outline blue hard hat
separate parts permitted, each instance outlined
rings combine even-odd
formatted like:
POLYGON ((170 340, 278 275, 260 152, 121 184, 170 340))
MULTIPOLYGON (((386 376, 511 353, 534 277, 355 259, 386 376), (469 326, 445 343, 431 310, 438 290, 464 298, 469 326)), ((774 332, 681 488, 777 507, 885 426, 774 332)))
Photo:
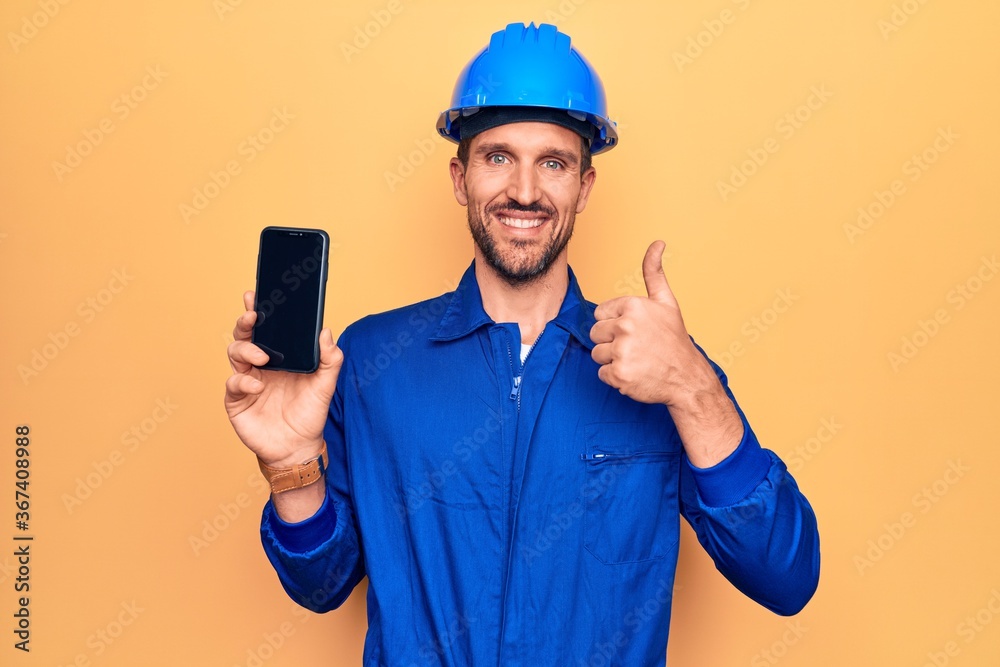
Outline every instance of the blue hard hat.
POLYGON ((451 107, 440 114, 436 126, 442 136, 457 143, 461 138, 462 121, 486 107, 542 108, 566 111, 575 121, 584 121, 594 128, 590 151, 595 154, 611 149, 618 141, 616 125, 608 116, 603 84, 592 66, 571 44, 570 37, 550 24, 532 24, 510 23, 505 30, 494 32, 489 44, 468 63, 459 75, 452 97, 451 107))

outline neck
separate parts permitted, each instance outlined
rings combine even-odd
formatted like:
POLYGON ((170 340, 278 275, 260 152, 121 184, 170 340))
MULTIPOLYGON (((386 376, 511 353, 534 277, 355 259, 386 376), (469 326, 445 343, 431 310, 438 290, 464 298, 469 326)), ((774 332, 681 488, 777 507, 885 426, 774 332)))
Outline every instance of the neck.
POLYGON ((476 248, 475 271, 484 309, 494 322, 514 322, 518 324, 522 343, 533 343, 547 323, 556 317, 564 299, 569 282, 566 255, 565 251, 555 259, 546 272, 530 283, 515 287, 511 286, 490 267, 476 248))

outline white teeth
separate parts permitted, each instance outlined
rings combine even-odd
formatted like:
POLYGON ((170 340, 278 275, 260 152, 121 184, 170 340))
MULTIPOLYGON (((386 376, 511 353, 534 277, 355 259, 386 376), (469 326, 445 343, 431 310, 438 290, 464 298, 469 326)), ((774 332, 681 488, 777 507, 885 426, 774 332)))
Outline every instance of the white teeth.
POLYGON ((506 226, 518 228, 534 228, 540 226, 544 223, 544 219, 525 219, 505 217, 499 217, 499 221, 506 226))

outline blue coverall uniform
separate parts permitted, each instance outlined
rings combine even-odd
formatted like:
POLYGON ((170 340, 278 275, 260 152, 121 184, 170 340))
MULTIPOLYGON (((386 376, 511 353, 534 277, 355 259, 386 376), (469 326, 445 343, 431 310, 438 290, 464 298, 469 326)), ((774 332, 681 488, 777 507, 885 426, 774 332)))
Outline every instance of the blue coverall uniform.
MULTIPOLYGON (((297 603, 319 612, 338 608, 366 574, 368 627, 363 656, 365 667, 622 665, 628 667, 664 665, 681 516, 686 518, 723 575, 745 594, 779 614, 796 614, 811 597, 818 583, 819 545, 815 515, 780 458, 760 445, 740 408, 745 433, 735 452, 712 468, 696 469, 688 461, 667 407, 636 402, 601 381, 590 353, 595 304, 585 301, 571 268, 567 293, 556 318, 547 324, 521 367, 518 324, 493 322, 484 309, 472 263, 455 290, 437 298, 362 319, 346 328, 338 343, 345 355, 324 433, 329 451, 325 501, 316 515, 298 524, 281 521, 269 500, 262 511, 262 544, 285 590, 297 603)), ((712 363, 731 399, 726 376, 712 363)))

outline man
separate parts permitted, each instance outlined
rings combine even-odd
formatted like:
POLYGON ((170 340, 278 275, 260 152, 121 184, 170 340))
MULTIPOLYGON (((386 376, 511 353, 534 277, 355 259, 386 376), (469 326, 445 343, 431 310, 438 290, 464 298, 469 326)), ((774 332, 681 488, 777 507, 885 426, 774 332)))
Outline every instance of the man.
POLYGON ((566 245, 595 185, 591 154, 612 148, 618 139, 596 73, 554 26, 510 24, 465 68, 438 126, 444 135, 461 143, 449 168, 456 200, 467 209, 475 257, 454 293, 363 319, 348 327, 336 345, 328 328, 320 336, 321 366, 312 376, 258 370, 267 356, 248 341, 255 320, 252 291, 243 296, 247 311, 237 320, 226 398, 227 411, 240 438, 257 456, 274 492, 262 512, 262 546, 290 597, 316 612, 337 608, 367 574, 369 627, 364 648, 365 666, 456 665, 664 665, 681 514, 724 575, 743 592, 778 614, 796 614, 812 596, 818 580, 818 538, 814 514, 779 458, 761 447, 727 386, 726 377, 690 339, 661 267, 662 241, 651 244, 642 263, 648 297, 619 297, 596 306, 584 299, 567 261, 566 245))

